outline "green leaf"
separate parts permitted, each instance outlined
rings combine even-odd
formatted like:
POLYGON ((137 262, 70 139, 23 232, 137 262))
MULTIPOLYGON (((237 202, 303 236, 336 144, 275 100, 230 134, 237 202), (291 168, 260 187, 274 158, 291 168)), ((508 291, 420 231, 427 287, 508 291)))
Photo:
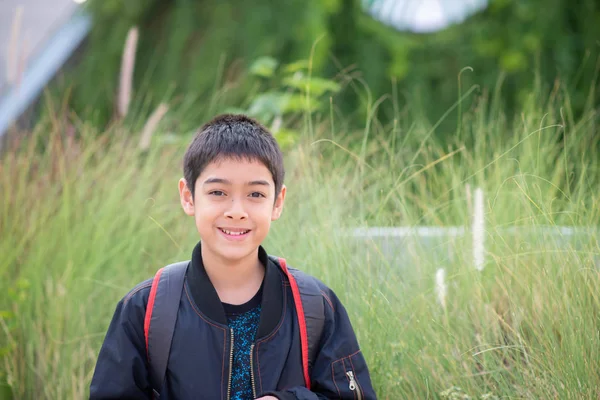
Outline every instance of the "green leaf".
POLYGON ((299 136, 299 132, 291 129, 281 128, 278 132, 273 135, 282 149, 285 149, 294 144, 299 136))
POLYGON ((294 94, 288 95, 287 100, 285 104, 283 109, 283 113, 304 112, 314 112, 320 108, 321 104, 316 98, 308 98, 303 94, 298 94, 294 94))
POLYGON ((308 69, 309 67, 309 61, 307 60, 300 60, 293 62, 284 66, 283 70, 287 73, 292 74, 299 71, 303 71, 308 69))
POLYGON ((277 115, 282 115, 286 106, 288 94, 279 92, 266 92, 255 97, 248 110, 248 114, 259 119, 267 121, 277 115))
POLYGON ((259 58, 253 62, 249 69, 250 74, 263 77, 268 78, 273 76, 274 72, 278 65, 278 61, 271 57, 266 56, 259 58))
POLYGON ((527 67, 527 60, 525 56, 522 52, 513 50, 509 51, 502 56, 500 62, 501 65, 506 71, 511 72, 522 70, 527 67))
POLYGON ((336 82, 327 79, 315 77, 310 78, 302 76, 298 77, 289 77, 284 79, 283 83, 287 86, 300 90, 304 92, 308 92, 316 96, 319 96, 327 92, 338 92, 342 87, 336 82))

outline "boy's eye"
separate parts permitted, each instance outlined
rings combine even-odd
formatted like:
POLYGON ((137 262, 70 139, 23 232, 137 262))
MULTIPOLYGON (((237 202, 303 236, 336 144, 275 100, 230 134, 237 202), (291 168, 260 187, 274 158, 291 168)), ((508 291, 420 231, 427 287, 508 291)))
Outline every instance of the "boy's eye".
POLYGON ((223 196, 226 194, 222 191, 214 190, 216 191, 213 191, 209 192, 209 195, 220 196, 218 197, 223 196))
POLYGON ((250 194, 251 197, 256 198, 266 197, 265 195, 259 192, 254 192, 250 194))

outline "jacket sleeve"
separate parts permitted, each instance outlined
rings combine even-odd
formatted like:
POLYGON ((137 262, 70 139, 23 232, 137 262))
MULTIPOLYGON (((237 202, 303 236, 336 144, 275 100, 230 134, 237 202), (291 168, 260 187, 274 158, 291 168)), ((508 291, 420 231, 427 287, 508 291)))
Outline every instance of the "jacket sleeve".
POLYGON ((322 292, 325 305, 325 323, 319 349, 311 374, 311 389, 299 387, 290 388, 282 392, 274 392, 270 394, 282 400, 352 399, 375 400, 376 395, 372 385, 366 361, 360 349, 353 329, 345 308, 334 293, 324 286, 322 292))
POLYGON ((99 354, 90 388, 90 400, 109 399, 151 399, 147 368, 144 333, 143 329, 146 299, 149 291, 149 285, 134 290, 118 303, 99 354))

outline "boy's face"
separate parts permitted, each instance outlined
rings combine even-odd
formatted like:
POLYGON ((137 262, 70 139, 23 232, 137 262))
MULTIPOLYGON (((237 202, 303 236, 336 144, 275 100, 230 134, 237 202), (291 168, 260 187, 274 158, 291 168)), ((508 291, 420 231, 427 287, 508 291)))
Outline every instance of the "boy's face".
POLYGON ((185 213, 195 218, 196 226, 202 241, 203 257, 208 257, 217 262, 237 262, 249 257, 256 257, 256 250, 266 237, 269 231, 271 222, 280 217, 284 202, 286 190, 284 185, 279 194, 275 196, 275 187, 272 175, 265 165, 259 161, 243 161, 232 159, 226 159, 208 164, 195 183, 194 199, 184 178, 179 181, 180 200, 185 213))

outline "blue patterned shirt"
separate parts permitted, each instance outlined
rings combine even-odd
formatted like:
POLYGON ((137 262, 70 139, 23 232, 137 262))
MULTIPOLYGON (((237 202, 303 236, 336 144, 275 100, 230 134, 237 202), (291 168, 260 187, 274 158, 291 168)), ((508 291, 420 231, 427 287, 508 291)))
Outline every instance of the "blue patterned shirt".
POLYGON ((251 347, 254 342, 260 319, 262 292, 262 286, 253 298, 245 304, 239 305, 223 304, 230 328, 233 329, 234 342, 232 370, 231 373, 231 400, 250 400, 254 399, 252 387, 250 357, 250 353, 251 347))

